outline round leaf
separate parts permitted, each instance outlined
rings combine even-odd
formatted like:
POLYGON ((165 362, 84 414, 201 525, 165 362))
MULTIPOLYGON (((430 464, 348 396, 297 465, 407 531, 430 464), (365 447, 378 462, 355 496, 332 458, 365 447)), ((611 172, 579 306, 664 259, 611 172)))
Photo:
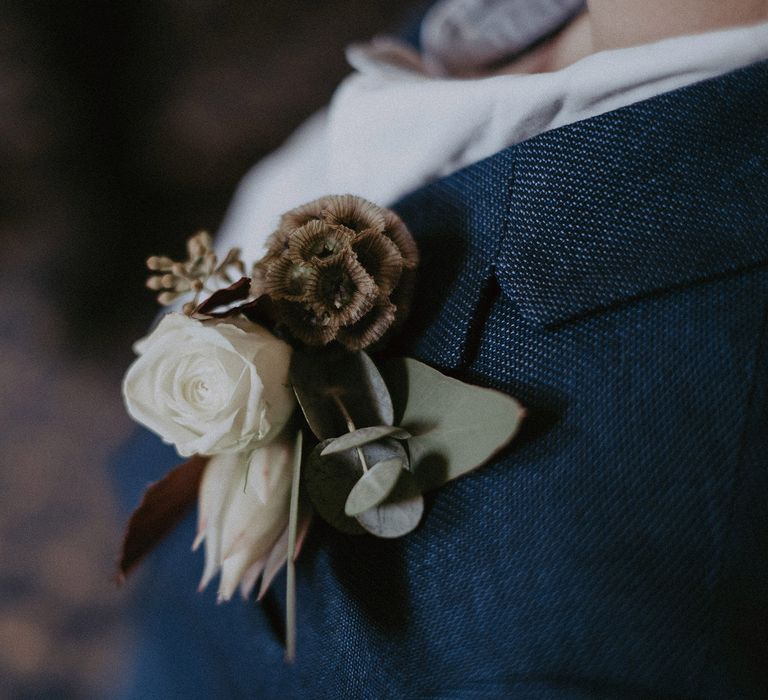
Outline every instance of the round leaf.
MULTIPOLYGON (((374 465, 380 462, 393 459, 399 459, 407 470, 409 462, 407 454, 405 449, 401 443, 394 439, 386 438, 374 442, 368 443, 361 448, 368 465, 374 465)), ((350 453, 357 454, 357 449, 349 450, 350 453)))
POLYGON ((385 437, 392 437, 399 440, 403 440, 411 437, 410 433, 398 427, 392 426, 372 426, 352 431, 333 440, 326 446, 322 453, 324 455, 331 454, 367 444, 378 440, 385 437))
MULTIPOLYGON (((308 458, 304 473, 307 492, 319 515, 330 524, 343 532, 351 534, 360 534, 365 531, 355 519, 345 514, 345 505, 350 493, 364 473, 357 448, 326 456, 320 454, 331 440, 326 440, 317 445, 308 458)), ((397 459, 403 464, 407 464, 407 457, 403 446, 395 440, 386 439, 360 447, 367 464, 373 465, 383 461, 397 459)))
POLYGON ((347 516, 344 511, 347 497, 361 476, 363 470, 355 451, 336 454, 323 458, 320 453, 328 441, 324 441, 315 447, 308 458, 305 470, 305 483, 308 495, 319 515, 328 523, 343 532, 350 534, 361 534, 365 531, 356 520, 347 516))
POLYGON ((401 471, 399 479, 394 489, 385 502, 357 516, 357 521, 371 534, 384 538, 396 538, 404 535, 416 528, 420 521, 424 510, 424 500, 420 492, 414 475, 407 471, 401 471))
POLYGON ((350 492, 345 505, 345 513, 349 516, 356 516, 378 505, 389 496, 396 484, 400 475, 404 468, 403 462, 396 458, 378 462, 363 475, 350 492))
POLYGON ((388 380, 398 398, 398 408, 402 415, 401 425, 413 435, 408 441, 412 469, 418 479, 422 491, 433 489, 485 463, 514 436, 525 413, 523 407, 513 398, 501 392, 468 384, 446 376, 419 361, 408 358, 391 364, 387 369, 388 380))
POLYGON ((352 353, 336 349, 328 350, 295 351, 292 356, 290 375, 292 384, 302 410, 311 429, 320 441, 348 433, 350 429, 344 412, 346 412, 356 428, 372 426, 391 426, 393 422, 393 407, 387 386, 371 358, 364 352, 352 353))

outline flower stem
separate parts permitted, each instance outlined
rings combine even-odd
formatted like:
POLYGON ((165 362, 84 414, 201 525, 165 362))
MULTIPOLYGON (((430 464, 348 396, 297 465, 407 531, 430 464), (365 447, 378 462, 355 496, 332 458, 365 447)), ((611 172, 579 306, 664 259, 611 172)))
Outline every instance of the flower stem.
POLYGON ((300 481, 303 439, 303 431, 298 431, 294 447, 294 458, 290 500, 288 531, 287 579, 286 584, 286 661, 291 663, 295 660, 296 648, 296 595, 295 564, 299 503, 299 485, 300 481))
POLYGON ((364 473, 368 471, 368 466, 363 451, 361 447, 357 447, 356 450, 363 469, 364 473))
MULTIPOLYGON (((357 429, 353 420, 337 391, 332 391, 330 394, 340 411, 346 423, 349 432, 353 432, 357 429)), ((368 465, 361 447, 357 447, 356 450, 364 473, 368 471, 368 465)))

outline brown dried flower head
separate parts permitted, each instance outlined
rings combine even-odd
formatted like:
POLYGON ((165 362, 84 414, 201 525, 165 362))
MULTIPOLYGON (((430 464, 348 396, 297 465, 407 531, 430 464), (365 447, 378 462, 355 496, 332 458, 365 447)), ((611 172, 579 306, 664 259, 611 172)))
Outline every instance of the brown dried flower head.
POLYGON ((268 295, 275 303, 282 322, 297 339, 309 345, 324 345, 335 340, 354 352, 380 340, 393 324, 403 319, 408 309, 418 257, 417 247, 407 228, 395 213, 352 195, 323 197, 283 214, 278 228, 269 239, 267 255, 254 266, 252 288, 253 295, 268 295))

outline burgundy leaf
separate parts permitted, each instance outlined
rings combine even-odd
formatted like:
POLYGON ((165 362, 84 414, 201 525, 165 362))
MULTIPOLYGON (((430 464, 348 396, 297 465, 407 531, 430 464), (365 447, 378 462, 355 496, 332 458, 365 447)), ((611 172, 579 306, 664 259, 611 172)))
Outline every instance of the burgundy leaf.
POLYGON ((186 462, 174 468, 160 480, 147 488, 139 505, 130 518, 123 540, 121 553, 116 576, 118 583, 123 583, 128 575, 136 566, 174 527, 183 517, 191 506, 196 502, 200 483, 208 458, 196 455, 186 462))
POLYGON ((225 288, 218 290, 196 307, 194 314, 200 314, 216 317, 225 317, 234 313, 238 313, 237 308, 214 313, 215 309, 232 304, 235 302, 247 299, 250 294, 251 279, 243 276, 240 280, 225 288))
POLYGON ((246 316, 251 321, 259 324, 269 329, 273 329, 277 323, 278 319, 277 312, 274 304, 268 295, 262 295, 251 301, 245 303, 237 307, 238 311, 246 316))

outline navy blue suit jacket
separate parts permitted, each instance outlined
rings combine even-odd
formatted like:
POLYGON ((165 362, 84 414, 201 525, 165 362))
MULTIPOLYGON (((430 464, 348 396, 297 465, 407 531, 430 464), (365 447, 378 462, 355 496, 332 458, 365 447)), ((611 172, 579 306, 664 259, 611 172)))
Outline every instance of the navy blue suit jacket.
MULTIPOLYGON (((540 135, 416 191, 395 206, 419 241, 423 259, 413 313, 395 348, 465 380, 511 393, 530 409, 522 434, 494 462, 432 495, 421 527, 400 541, 346 536, 316 520, 298 564, 298 660, 292 667, 283 663, 284 574, 280 576, 264 604, 236 601, 216 607, 213 592, 196 593, 202 558, 189 552, 194 530, 191 516, 148 561, 135 602, 141 642, 126 696, 137 698, 650 698, 768 698, 768 63, 755 66, 540 135)), ((171 450, 143 431, 122 452, 115 464, 126 507, 133 506, 145 484, 179 461, 171 450)))

